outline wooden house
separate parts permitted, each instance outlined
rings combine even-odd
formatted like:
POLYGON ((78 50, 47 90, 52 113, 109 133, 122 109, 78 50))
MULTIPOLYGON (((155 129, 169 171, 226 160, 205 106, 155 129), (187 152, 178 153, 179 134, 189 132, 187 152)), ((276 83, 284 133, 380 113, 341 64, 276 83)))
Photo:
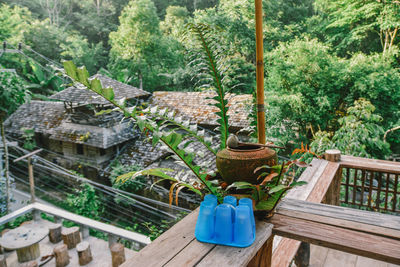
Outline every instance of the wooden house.
MULTIPOLYGON (((101 111, 113 108, 106 100, 92 92, 74 85, 50 97, 57 102, 41 101, 32 101, 23 105, 5 121, 6 133, 20 139, 24 133, 24 129, 34 129, 37 145, 44 148, 48 151, 48 157, 54 162, 68 168, 84 168, 83 172, 87 177, 94 178, 98 177, 98 170, 103 168, 119 151, 124 144, 136 136, 130 121, 124 119, 122 114, 116 111, 99 115, 95 115, 101 111)), ((102 83, 104 87, 113 87, 116 101, 125 99, 127 103, 133 105, 145 100, 150 96, 149 92, 118 82, 103 75, 95 75, 102 83)))

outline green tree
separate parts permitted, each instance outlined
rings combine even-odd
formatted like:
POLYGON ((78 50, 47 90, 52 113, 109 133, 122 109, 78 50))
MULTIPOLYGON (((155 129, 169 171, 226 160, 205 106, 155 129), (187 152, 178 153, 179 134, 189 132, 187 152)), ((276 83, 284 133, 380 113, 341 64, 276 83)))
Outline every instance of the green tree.
POLYGON ((79 189, 74 189, 74 193, 67 196, 66 203, 71 211, 75 213, 95 220, 99 220, 104 210, 102 203, 93 186, 86 183, 81 184, 79 189))
POLYGON ((371 158, 369 157, 385 159, 391 153, 389 144, 383 140, 384 132, 381 123, 383 119, 378 115, 374 114, 375 108, 369 101, 361 98, 361 99, 355 101, 354 106, 348 107, 346 116, 339 119, 340 128, 335 132, 332 138, 329 138, 329 134, 326 132, 317 132, 315 138, 311 144, 311 148, 318 153, 323 153, 326 149, 335 148, 339 149, 344 154, 371 158))
POLYGON ((23 80, 18 76, 14 73, 10 72, 0 72, 0 131, 3 145, 5 160, 6 195, 6 203, 7 207, 6 209, 8 212, 10 200, 10 190, 9 167, 9 158, 8 151, 3 122, 7 116, 16 110, 18 106, 25 102, 28 96, 28 94, 24 86, 23 80))
POLYGON ((111 61, 109 65, 112 72, 118 75, 126 70, 135 75, 131 78, 131 83, 140 87, 144 86, 148 90, 153 91, 165 87, 171 82, 169 76, 177 67, 182 65, 182 56, 175 52, 181 48, 178 42, 161 34, 159 22, 153 2, 149 0, 134 0, 129 3, 122 12, 120 19, 120 25, 117 31, 110 34, 110 40, 112 45, 111 54, 111 61))
POLYGON ((10 43, 15 45, 23 40, 23 36, 24 32, 28 29, 29 23, 33 20, 31 14, 27 8, 22 8, 18 6, 11 7, 5 4, 1 4, 0 9, 0 41, 6 41, 10 43))
POLYGON ((365 1, 357 0, 316 0, 315 5, 320 13, 319 16, 324 16, 326 22, 319 24, 323 27, 317 27, 317 31, 323 32, 327 42, 342 56, 348 56, 355 52, 362 51, 363 53, 380 52, 385 52, 395 45, 399 42, 398 34, 398 30, 400 26, 400 5, 398 1, 383 1, 369 0, 365 1))

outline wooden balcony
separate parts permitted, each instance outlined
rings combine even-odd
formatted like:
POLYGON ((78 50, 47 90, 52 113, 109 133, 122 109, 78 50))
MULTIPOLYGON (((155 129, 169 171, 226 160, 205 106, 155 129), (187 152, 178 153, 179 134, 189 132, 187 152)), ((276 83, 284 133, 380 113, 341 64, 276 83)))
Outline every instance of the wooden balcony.
POLYGON ((253 245, 247 248, 235 248, 197 242, 194 233, 198 210, 194 211, 129 260, 123 264, 124 267, 131 266, 262 266, 285 267, 290 265, 295 258, 297 266, 307 266, 310 253, 309 243, 393 264, 400 264, 400 216, 399 205, 399 185, 400 163, 347 156, 343 156, 336 162, 329 152, 326 158, 331 161, 314 159, 311 167, 307 168, 299 180, 308 181, 307 185, 293 189, 278 206, 272 219, 256 222, 256 240, 253 245), (347 207, 339 206, 343 202, 347 207), (350 207, 362 208, 365 210, 355 209, 350 207))

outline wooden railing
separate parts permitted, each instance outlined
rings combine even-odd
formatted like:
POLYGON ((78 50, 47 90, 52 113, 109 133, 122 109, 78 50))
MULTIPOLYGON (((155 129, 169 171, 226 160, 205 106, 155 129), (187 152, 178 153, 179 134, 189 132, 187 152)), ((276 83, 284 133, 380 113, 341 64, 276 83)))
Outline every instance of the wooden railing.
POLYGON ((395 213, 400 214, 400 183, 399 179, 400 173, 400 169, 399 164, 395 162, 366 159, 361 160, 355 157, 343 156, 341 161, 342 171, 341 194, 341 202, 352 207, 361 208, 374 211, 395 213))
POLYGON ((89 229, 94 229, 107 234, 109 245, 116 242, 118 238, 130 241, 135 249, 139 249, 151 243, 150 239, 147 236, 110 225, 69 212, 61 209, 37 202, 28 205, 7 215, 0 218, 0 226, 28 213, 33 213, 33 217, 35 221, 40 221, 40 213, 44 213, 53 216, 56 222, 60 222, 64 220, 70 221, 80 225, 80 229, 83 238, 89 237, 89 229))
POLYGON ((194 231, 198 210, 194 211, 157 239, 151 244, 142 249, 133 259, 127 261, 123 266, 258 266, 288 267, 295 257, 298 266, 307 266, 307 259, 309 255, 309 244, 312 243, 400 265, 400 216, 396 216, 369 211, 355 210, 348 207, 337 207, 341 201, 356 205, 361 203, 372 210, 394 210, 390 203, 395 206, 394 211, 398 213, 398 200, 393 200, 398 194, 397 184, 400 171, 400 163, 345 156, 340 157, 340 153, 331 150, 326 156, 327 160, 314 159, 311 167, 307 168, 298 180, 306 181, 307 185, 291 190, 277 208, 274 216, 268 221, 258 221, 256 227, 256 241, 252 246, 245 248, 235 248, 203 243, 198 242, 194 237, 194 231), (389 184, 379 177, 376 185, 369 186, 367 173, 382 174, 388 174, 389 184), (370 203, 366 202, 356 202, 362 189, 367 192, 370 203), (362 173, 355 176, 350 176, 355 172, 362 173), (349 169, 349 179, 347 179, 347 169, 349 169), (341 199, 341 189, 345 189, 341 199), (375 193, 380 196, 374 200, 375 193), (302 253, 297 253, 300 246, 302 253))

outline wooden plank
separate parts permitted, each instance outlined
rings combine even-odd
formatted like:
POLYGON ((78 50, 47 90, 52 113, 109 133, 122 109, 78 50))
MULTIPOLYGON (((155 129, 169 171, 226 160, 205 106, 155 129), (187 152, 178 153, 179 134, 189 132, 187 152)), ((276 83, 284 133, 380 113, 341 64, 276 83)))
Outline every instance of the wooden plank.
POLYGON ((324 247, 314 245, 310 245, 310 266, 316 266, 314 267, 324 266, 329 249, 324 247))
POLYGON ((400 216, 389 215, 376 212, 367 211, 337 206, 319 204, 291 199, 284 199, 277 205, 276 214, 279 214, 326 224, 333 225, 356 230, 400 239, 400 216))
MULTIPOLYGON (((311 197, 316 202, 321 202, 324 196, 321 196, 313 187, 326 187, 324 186, 317 186, 318 183, 325 182, 320 180, 329 162, 324 160, 313 159, 312 164, 311 162, 312 167, 308 167, 303 173, 299 179, 299 180, 308 182, 307 185, 295 188, 288 193, 285 198, 289 198, 301 200, 306 200, 311 197), (311 196, 316 193, 315 197, 311 196)), ((277 244, 274 244, 275 249, 273 251, 272 262, 272 266, 277 267, 287 267, 295 256, 299 247, 301 242, 296 240, 286 238, 282 238, 277 244)), ((278 235, 275 239, 279 239, 278 235)))
POLYGON ((324 198, 328 190, 335 178, 337 173, 340 169, 340 165, 337 163, 333 162, 329 162, 324 169, 321 175, 318 180, 318 181, 313 188, 312 192, 308 195, 307 200, 307 201, 312 202, 320 203, 324 198))
POLYGON ((283 215, 277 214, 270 219, 270 221, 274 226, 273 233, 313 244, 320 245, 330 248, 358 255, 396 264, 400 264, 400 241, 392 239, 343 228, 291 217, 283 215))
POLYGON ((190 243, 173 258, 163 266, 169 267, 182 266, 193 266, 202 260, 206 254, 207 255, 216 245, 214 244, 204 243, 200 242, 195 239, 193 239, 190 243))
POLYGON ((256 239, 252 245, 246 248, 240 248, 221 246, 217 246, 208 253, 196 266, 200 267, 219 266, 246 266, 253 258, 256 254, 263 246, 266 241, 271 237, 273 225, 268 223, 264 221, 256 221, 256 239))
POLYGON ((34 204, 30 204, 22 208, 8 214, 0 218, 0 225, 2 225, 15 219, 23 215, 32 211, 33 211, 34 207, 34 204))
POLYGON ((248 264, 247 267, 271 267, 272 255, 272 250, 274 237, 272 234, 270 237, 258 251, 248 264))
POLYGON ((67 211, 54 207, 42 204, 37 202, 32 204, 34 209, 42 212, 56 216, 61 217, 67 220, 72 221, 78 224, 85 225, 89 226, 90 228, 98 230, 102 232, 114 235, 122 238, 134 241, 143 245, 146 245, 151 243, 150 239, 146 236, 141 234, 130 231, 111 225, 102 223, 67 211))
POLYGON ((287 193, 286 197, 291 198, 299 199, 302 200, 306 200, 313 190, 314 187, 317 183, 323 172, 328 164, 328 161, 322 160, 314 159, 311 163, 312 166, 307 168, 300 177, 298 181, 305 181, 308 183, 305 185, 300 187, 294 188, 287 193))
MULTIPOLYGON (((335 250, 329 249, 326 258, 325 262, 323 266, 326 267, 339 267, 337 266, 344 267, 355 267, 356 262, 358 257, 357 255, 350 254, 335 250)), ((371 266, 362 266, 365 267, 373 267, 371 266)))
POLYGON ((343 155, 342 154, 340 163, 342 167, 345 167, 362 169, 380 172, 389 172, 395 174, 400 174, 400 162, 389 161, 372 159, 363 158, 343 155))
POLYGON ((126 261, 121 267, 136 266, 144 266, 148 267, 155 266, 162 266, 166 264, 192 242, 194 238, 194 231, 199 209, 197 209, 184 218, 173 227, 171 228, 155 240, 149 245, 144 248, 132 258, 126 261))

